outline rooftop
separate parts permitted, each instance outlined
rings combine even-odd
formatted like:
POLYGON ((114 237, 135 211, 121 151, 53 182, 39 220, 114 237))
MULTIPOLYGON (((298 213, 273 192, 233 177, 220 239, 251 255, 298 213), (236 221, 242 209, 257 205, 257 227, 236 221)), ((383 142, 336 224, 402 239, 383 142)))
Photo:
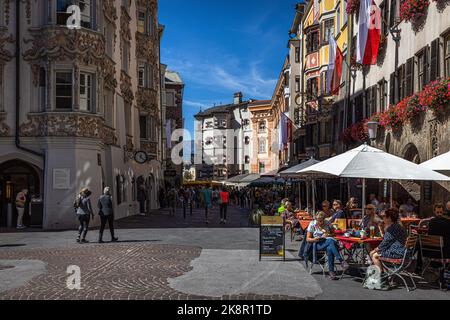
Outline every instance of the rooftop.
POLYGON ((165 76, 166 82, 176 84, 184 84, 179 73, 174 71, 168 70, 166 70, 165 76))
POLYGON ((239 104, 229 104, 217 106, 207 109, 195 115, 196 118, 201 117, 205 117, 212 116, 217 113, 227 113, 236 108, 243 107, 247 106, 250 103, 247 101, 245 101, 239 104))

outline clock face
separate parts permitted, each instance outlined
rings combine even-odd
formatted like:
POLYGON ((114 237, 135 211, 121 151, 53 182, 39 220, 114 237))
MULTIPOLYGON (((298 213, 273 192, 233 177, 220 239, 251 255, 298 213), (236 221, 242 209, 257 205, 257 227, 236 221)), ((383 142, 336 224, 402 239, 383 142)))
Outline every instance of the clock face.
POLYGON ((141 164, 143 164, 147 162, 148 158, 147 154, 145 152, 139 151, 141 152, 136 152, 135 157, 135 161, 141 164))

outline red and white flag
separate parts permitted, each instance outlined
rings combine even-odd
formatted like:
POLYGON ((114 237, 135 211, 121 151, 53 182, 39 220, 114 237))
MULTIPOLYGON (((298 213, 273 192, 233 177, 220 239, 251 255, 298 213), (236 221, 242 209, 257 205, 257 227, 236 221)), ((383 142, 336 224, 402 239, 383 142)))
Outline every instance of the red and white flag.
POLYGON ((333 35, 331 33, 329 36, 329 61, 327 73, 326 78, 326 92, 335 95, 339 94, 340 85, 341 81, 342 73, 343 55, 336 42, 333 35))
POLYGON ((356 62, 365 65, 372 65, 376 64, 378 54, 381 32, 381 10, 378 8, 373 0, 361 0, 360 3, 359 30, 357 38, 357 53, 356 62))

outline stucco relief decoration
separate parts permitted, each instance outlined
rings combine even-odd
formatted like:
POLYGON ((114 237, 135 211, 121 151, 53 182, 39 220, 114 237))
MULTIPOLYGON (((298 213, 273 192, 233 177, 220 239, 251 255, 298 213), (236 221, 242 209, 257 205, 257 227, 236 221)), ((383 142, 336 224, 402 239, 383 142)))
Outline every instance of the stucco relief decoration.
POLYGON ((134 150, 133 137, 128 135, 127 135, 126 139, 126 143, 125 150, 132 151, 134 150))
POLYGON ((26 0, 26 7, 25 7, 27 22, 29 24, 31 24, 31 0, 26 0))
POLYGON ((158 109, 157 102, 157 93, 154 89, 139 88, 136 95, 137 103, 138 108, 149 113, 154 116, 157 116, 158 109))
POLYGON ((158 60, 157 51, 157 47, 156 42, 153 41, 149 38, 142 34, 138 32, 136 34, 136 54, 137 58, 142 59, 144 59, 148 61, 156 61, 158 60))
POLYGON ((100 139, 106 144, 117 144, 117 139, 114 130, 103 125, 103 121, 99 118, 86 115, 76 114, 70 113, 72 114, 28 114, 28 121, 20 126, 20 135, 24 137, 41 137, 45 136, 66 137, 80 137, 100 139))
POLYGON ((121 93, 125 101, 130 102, 132 102, 134 99, 134 95, 132 89, 131 77, 129 77, 126 73, 122 71, 121 74, 121 83, 120 85, 121 93))
POLYGON ((103 12, 106 19, 112 24, 113 24, 114 28, 116 27, 116 21, 118 17, 117 14, 117 10, 115 6, 115 1, 113 0, 104 0, 103 3, 103 12))
POLYGON ((125 40, 129 42, 131 42, 132 39, 130 26, 131 18, 128 13, 126 9, 122 6, 121 8, 120 25, 120 31, 121 37, 125 40))
POLYGON ((147 153, 152 155, 156 155, 157 153, 157 149, 158 143, 145 141, 141 141, 141 149, 147 153))
POLYGON ((3 33, 0 33, 0 62, 6 62, 11 60, 13 56, 5 47, 7 44, 15 42, 14 41, 14 37, 13 39, 12 35, 7 35, 3 33))
POLYGON ((9 24, 10 14, 10 1, 12 0, 2 0, 4 4, 4 12, 5 24, 7 25, 9 24))
POLYGON ((86 64, 92 64, 97 66, 101 66, 105 55, 105 41, 103 36, 86 30, 80 31, 75 31, 64 28, 47 28, 37 32, 33 35, 33 39, 24 40, 25 44, 32 43, 32 47, 24 52, 24 59, 27 61, 39 60, 45 58, 62 61, 66 59, 77 60, 86 64))
POLYGON ((113 90, 117 87, 118 81, 117 83, 116 75, 115 62, 110 58, 106 56, 104 60, 103 61, 102 68, 102 72, 104 80, 104 86, 109 89, 113 90))
POLYGON ((10 135, 10 129, 9 127, 6 123, 6 113, 0 113, 0 137, 6 137, 10 135))

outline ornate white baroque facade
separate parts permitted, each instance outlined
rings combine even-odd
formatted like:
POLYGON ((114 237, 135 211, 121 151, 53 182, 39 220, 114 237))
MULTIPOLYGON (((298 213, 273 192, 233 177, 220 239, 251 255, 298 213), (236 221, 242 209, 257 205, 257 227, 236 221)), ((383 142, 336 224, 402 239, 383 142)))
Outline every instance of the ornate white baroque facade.
MULTIPOLYGON (((77 221, 72 205, 75 196, 83 186, 92 189, 94 208, 104 186, 110 186, 113 191, 116 219, 139 213, 137 202, 137 187, 144 183, 148 196, 147 207, 153 210, 158 207, 157 192, 163 179, 161 165, 162 127, 160 65, 159 48, 162 31, 158 23, 158 5, 156 0, 62 0, 19 1, 19 10, 13 0, 0 0, 0 214, 0 224, 4 225, 8 204, 11 200, 11 192, 15 195, 20 189, 28 188, 31 195, 42 200, 43 210, 42 224, 44 229, 59 229, 75 227, 77 221), (81 29, 68 29, 66 22, 70 15, 66 13, 67 6, 77 4, 81 10, 81 29), (138 150, 146 153, 150 159, 144 164, 137 164, 132 155, 138 150)), ((100 223, 97 215, 93 225, 100 223)))

